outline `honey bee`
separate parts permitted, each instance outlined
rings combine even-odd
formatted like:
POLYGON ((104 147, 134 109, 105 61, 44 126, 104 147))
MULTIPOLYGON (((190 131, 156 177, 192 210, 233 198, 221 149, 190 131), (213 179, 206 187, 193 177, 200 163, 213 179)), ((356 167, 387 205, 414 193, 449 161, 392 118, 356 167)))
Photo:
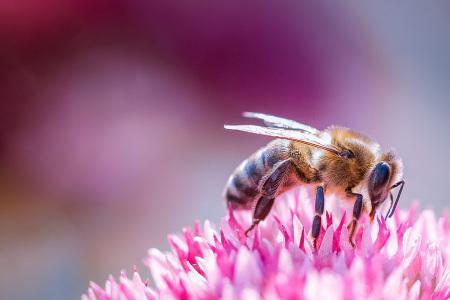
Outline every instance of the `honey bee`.
POLYGON ((246 235, 260 222, 267 217, 278 195, 296 186, 303 184, 312 184, 316 191, 315 212, 311 232, 315 248, 321 225, 321 216, 324 211, 325 194, 332 193, 337 194, 339 198, 354 202, 352 219, 348 225, 349 233, 349 242, 353 245, 353 237, 357 227, 357 223, 363 210, 369 214, 372 222, 376 211, 386 200, 390 196, 390 206, 385 218, 391 217, 396 209, 405 182, 402 178, 403 163, 392 151, 382 152, 378 144, 363 134, 344 127, 331 126, 322 131, 295 121, 265 114, 244 112, 244 117, 259 119, 265 122, 266 127, 253 125, 224 125, 225 129, 243 131, 277 138, 244 160, 230 177, 225 188, 224 196, 228 204, 234 209, 253 209, 252 225, 245 231, 246 235), (392 189, 399 187, 398 193, 394 201, 392 189))

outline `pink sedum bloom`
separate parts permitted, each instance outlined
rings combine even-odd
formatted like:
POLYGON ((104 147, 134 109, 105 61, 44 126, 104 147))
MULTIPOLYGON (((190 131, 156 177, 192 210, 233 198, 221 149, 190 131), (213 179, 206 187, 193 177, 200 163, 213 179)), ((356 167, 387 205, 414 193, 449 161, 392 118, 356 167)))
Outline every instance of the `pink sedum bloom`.
POLYGON ((111 277, 103 289, 93 282, 84 299, 288 299, 450 299, 450 216, 445 214, 437 220, 432 210, 417 212, 417 205, 413 205, 408 211, 397 211, 394 217, 385 221, 380 218, 371 223, 363 216, 355 236, 356 248, 349 245, 346 213, 340 200, 327 198, 327 213, 323 217, 323 227, 318 240, 318 251, 313 250, 310 235, 313 212, 313 200, 306 188, 287 193, 279 199, 269 217, 263 222, 246 238, 243 233, 250 223, 250 213, 246 211, 233 211, 222 222, 218 230, 206 220, 202 228, 197 222, 193 229, 184 228, 182 236, 170 235, 169 242, 172 249, 171 253, 163 253, 156 249, 150 249, 145 262, 150 269, 153 277, 153 287, 142 281, 136 270, 130 279, 123 273, 117 281, 111 277))

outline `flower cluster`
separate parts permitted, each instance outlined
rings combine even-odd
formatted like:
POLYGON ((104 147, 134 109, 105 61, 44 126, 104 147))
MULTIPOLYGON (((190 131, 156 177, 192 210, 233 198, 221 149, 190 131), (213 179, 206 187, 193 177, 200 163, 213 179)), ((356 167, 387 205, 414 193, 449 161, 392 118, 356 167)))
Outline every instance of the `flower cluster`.
POLYGON ((437 219, 431 210, 419 212, 416 204, 407 211, 398 211, 390 220, 377 219, 372 223, 363 216, 355 236, 355 248, 349 243, 347 230, 348 214, 338 199, 327 201, 327 213, 323 217, 323 225, 317 244, 317 250, 312 247, 310 233, 313 214, 311 195, 306 189, 290 192, 279 198, 270 216, 247 237, 243 234, 250 222, 250 213, 246 211, 230 211, 228 217, 224 218, 217 230, 208 220, 201 226, 197 222, 192 229, 185 228, 182 235, 169 235, 169 241, 172 251, 165 254, 156 249, 150 249, 145 262, 150 269, 153 277, 152 288, 147 282, 143 282, 137 272, 130 279, 123 273, 117 281, 111 277, 104 288, 92 283, 84 299, 287 299, 450 299, 450 217, 447 213, 437 219))

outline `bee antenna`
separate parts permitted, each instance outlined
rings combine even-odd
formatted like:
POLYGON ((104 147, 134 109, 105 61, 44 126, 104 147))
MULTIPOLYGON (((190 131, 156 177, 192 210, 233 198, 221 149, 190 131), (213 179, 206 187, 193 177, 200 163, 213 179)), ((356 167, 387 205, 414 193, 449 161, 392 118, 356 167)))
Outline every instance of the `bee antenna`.
POLYGON ((393 196, 392 192, 390 192, 390 205, 388 210, 384 218, 386 220, 387 220, 389 215, 394 203, 393 196))
POLYGON ((393 185, 391 188, 392 189, 398 186, 400 186, 399 192, 398 193, 394 204, 391 211, 389 213, 388 218, 392 217, 394 213, 401 195, 405 182, 406 181, 402 180, 393 185))

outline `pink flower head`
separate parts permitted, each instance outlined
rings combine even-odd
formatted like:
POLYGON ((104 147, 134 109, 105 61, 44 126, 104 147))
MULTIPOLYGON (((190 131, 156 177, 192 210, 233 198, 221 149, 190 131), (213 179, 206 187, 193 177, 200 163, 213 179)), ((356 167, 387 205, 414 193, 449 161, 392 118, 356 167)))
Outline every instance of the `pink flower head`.
POLYGON ((250 223, 250 211, 230 211, 228 217, 223 219, 220 227, 216 229, 209 221, 205 221, 202 227, 197 222, 193 229, 185 228, 182 235, 169 235, 169 241, 172 251, 165 254, 156 249, 150 249, 145 264, 149 267, 153 277, 153 288, 143 282, 135 270, 131 280, 123 273, 117 281, 111 277, 103 289, 92 282, 85 299, 296 299, 450 299, 450 219, 448 213, 437 219, 431 209, 417 213, 417 205, 413 205, 408 211, 398 210, 394 217, 385 221, 379 218, 372 223, 365 217, 361 218, 355 237, 355 248, 349 244, 347 226, 348 218, 340 200, 327 198, 327 212, 324 216, 316 251, 312 247, 310 235, 313 212, 311 194, 305 189, 287 193, 279 199, 269 217, 263 222, 246 238, 244 232, 250 223))

